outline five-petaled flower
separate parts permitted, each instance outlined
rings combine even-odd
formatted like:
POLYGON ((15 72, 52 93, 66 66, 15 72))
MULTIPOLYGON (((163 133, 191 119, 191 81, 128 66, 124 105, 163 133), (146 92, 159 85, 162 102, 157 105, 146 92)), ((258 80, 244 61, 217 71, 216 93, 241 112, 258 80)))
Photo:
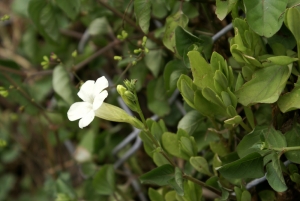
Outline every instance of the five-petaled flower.
POLYGON ((108 92, 104 89, 108 87, 108 80, 103 76, 99 78, 98 78, 96 82, 92 80, 87 81, 81 86, 80 91, 76 94, 85 102, 77 102, 71 105, 70 109, 68 110, 67 115, 70 121, 74 121, 80 119, 79 123, 79 127, 82 128, 88 126, 93 120, 94 119, 96 110, 100 108, 100 107, 103 103, 104 99, 108 96, 108 92))

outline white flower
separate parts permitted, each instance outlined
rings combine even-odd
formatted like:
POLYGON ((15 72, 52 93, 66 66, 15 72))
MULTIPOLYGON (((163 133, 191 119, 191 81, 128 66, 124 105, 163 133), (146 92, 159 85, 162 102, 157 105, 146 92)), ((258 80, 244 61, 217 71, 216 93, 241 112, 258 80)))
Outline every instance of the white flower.
POLYGON ((87 81, 81 86, 80 90, 77 95, 85 102, 77 102, 71 105, 71 106, 67 113, 68 117, 70 121, 74 121, 80 119, 79 123, 79 127, 82 128, 88 126, 93 120, 95 116, 95 111, 100 108, 100 107, 103 103, 104 99, 108 96, 108 92, 104 89, 108 87, 108 83, 107 79, 103 76, 99 78, 98 78, 96 82, 92 80, 87 81))

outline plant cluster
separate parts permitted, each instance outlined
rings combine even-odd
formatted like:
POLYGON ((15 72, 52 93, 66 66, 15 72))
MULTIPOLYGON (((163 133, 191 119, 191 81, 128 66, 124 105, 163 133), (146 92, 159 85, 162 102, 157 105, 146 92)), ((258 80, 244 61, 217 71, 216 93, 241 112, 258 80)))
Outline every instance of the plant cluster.
POLYGON ((11 199, 23 201, 35 199, 63 201, 84 200, 121 200, 182 201, 227 200, 250 201, 297 200, 300 193, 300 118, 299 114, 300 104, 300 0, 211 0, 188 1, 166 0, 46 0, 14 0, 1 16, 1 22, 5 28, 0 34, 0 94, 1 127, 0 138, 0 182, 5 185, 0 190, 0 200, 11 199), (142 144, 144 149, 131 149, 135 146, 128 142, 136 137, 137 147, 142 144), (26 169, 19 175, 14 174, 20 167, 26 169), (16 196, 12 192, 21 189, 23 194, 16 196), (18 26, 20 18, 27 29, 18 26), (23 35, 13 33, 25 31, 23 35))

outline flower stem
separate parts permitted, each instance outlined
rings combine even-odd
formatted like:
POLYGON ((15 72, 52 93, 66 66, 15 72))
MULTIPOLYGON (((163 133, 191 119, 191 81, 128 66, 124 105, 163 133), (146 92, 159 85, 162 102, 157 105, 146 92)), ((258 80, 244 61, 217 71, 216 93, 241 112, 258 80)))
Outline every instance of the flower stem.
POLYGON ((300 146, 297 146, 293 147, 289 147, 275 148, 269 148, 269 149, 282 152, 284 153, 290 151, 300 151, 300 146))

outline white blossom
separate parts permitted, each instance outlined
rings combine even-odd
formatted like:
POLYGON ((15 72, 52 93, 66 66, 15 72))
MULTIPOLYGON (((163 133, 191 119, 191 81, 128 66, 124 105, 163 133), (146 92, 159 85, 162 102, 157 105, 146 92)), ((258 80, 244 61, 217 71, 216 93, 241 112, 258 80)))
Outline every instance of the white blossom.
POLYGON ((103 103, 104 99, 108 96, 108 92, 105 90, 108 86, 108 81, 103 75, 102 77, 98 78, 96 82, 92 80, 87 81, 81 86, 80 91, 76 94, 84 101, 82 102, 77 102, 71 105, 71 106, 67 113, 68 118, 70 121, 74 121, 80 119, 79 123, 79 127, 82 128, 88 126, 93 120, 95 116, 95 112, 100 108, 103 103))

